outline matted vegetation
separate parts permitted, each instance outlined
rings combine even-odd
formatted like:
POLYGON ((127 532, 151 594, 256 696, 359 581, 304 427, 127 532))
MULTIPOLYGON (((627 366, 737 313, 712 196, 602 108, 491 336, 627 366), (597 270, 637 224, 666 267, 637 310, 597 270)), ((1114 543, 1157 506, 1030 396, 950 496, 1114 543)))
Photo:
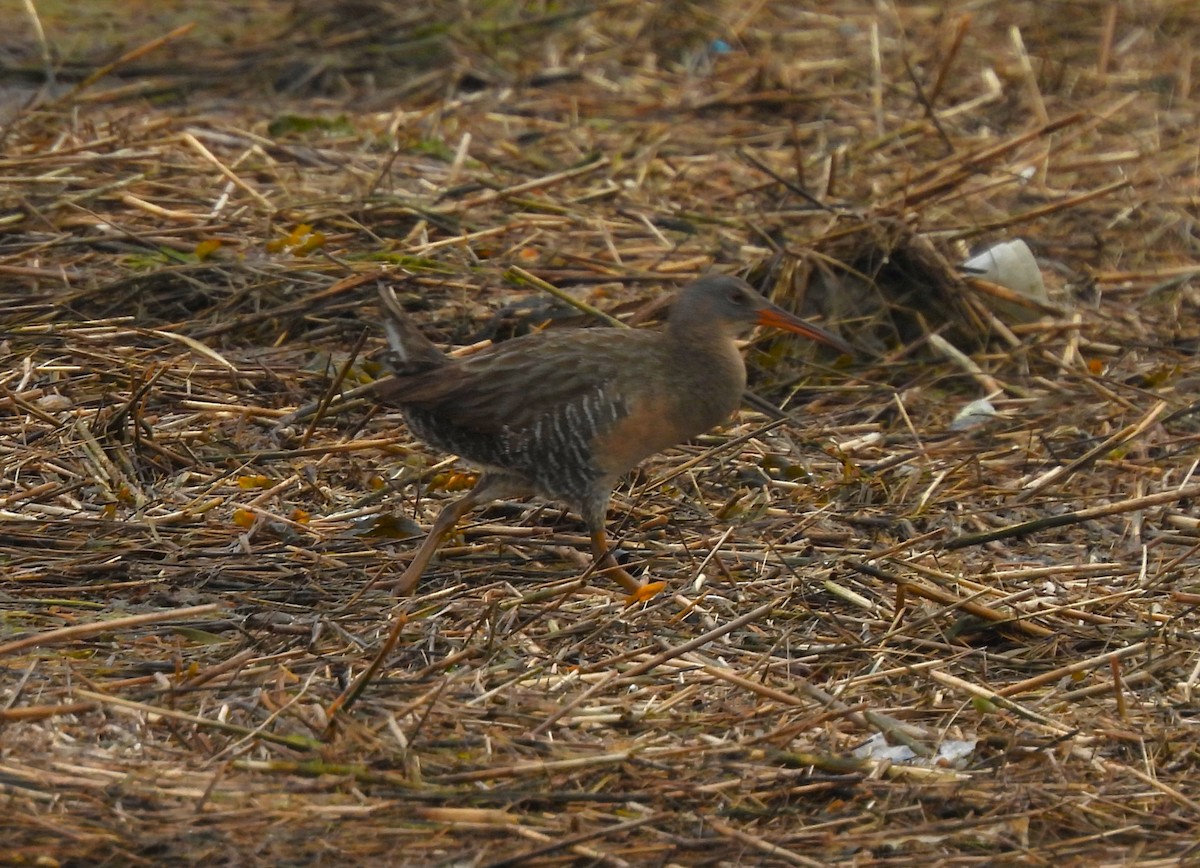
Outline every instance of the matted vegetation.
POLYGON ((1193 2, 822 3, 732 3, 364 2, 211 4, 193 30, 172 7, 135 26, 116 3, 103 45, 83 41, 98 25, 36 2, 47 37, 43 53, 33 26, 7 57, 33 100, 5 120, 0 234, 0 589, 5 605, 0 647, 0 777, 6 812, 3 858, 18 863, 605 865, 1180 864, 1199 860, 1197 494, 1197 97, 1192 84, 1200 11, 1193 2), (397 577, 421 527, 465 482, 462 467, 414 442, 397 413, 353 391, 379 374, 378 281, 389 281, 430 336, 461 345, 533 328, 587 325, 580 302, 636 325, 655 316, 670 289, 710 269, 738 273, 862 347, 862 358, 837 360, 779 336, 761 336, 748 352, 757 402, 723 429, 649 461, 615 493, 611 533, 669 591, 631 608, 609 582, 586 579, 587 538, 577 518, 546 504, 502 504, 472 516, 404 602, 370 583, 397 577), (1015 316, 952 266, 973 251, 1018 236, 1040 257, 1052 303, 1015 316), (400 644, 354 706, 329 719, 336 701, 401 617, 400 644), (952 431, 956 412, 986 396, 999 412, 987 424, 952 431), (45 54, 59 81, 36 94, 45 54))

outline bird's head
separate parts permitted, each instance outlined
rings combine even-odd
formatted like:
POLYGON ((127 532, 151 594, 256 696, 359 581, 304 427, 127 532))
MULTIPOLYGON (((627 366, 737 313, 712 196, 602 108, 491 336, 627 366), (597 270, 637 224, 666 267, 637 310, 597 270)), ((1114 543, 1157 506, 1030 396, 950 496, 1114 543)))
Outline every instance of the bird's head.
POLYGON ((854 349, 840 338, 827 331, 798 318, 770 302, 742 279, 726 275, 717 275, 702 278, 684 287, 672 305, 669 320, 671 328, 683 333, 699 330, 707 331, 715 328, 732 338, 743 337, 756 326, 766 326, 792 332, 831 347, 845 354, 854 355, 854 349))

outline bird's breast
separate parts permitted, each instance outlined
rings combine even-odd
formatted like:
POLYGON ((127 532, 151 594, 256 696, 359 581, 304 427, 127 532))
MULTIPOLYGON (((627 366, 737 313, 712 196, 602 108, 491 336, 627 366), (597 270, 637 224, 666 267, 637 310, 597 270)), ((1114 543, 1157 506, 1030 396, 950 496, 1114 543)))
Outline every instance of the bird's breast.
POLYGON ((624 398, 629 411, 599 436, 600 444, 596 451, 604 470, 617 476, 624 473, 651 455, 695 437, 726 421, 739 406, 745 383, 745 370, 740 357, 735 350, 731 358, 718 361, 678 356, 673 366, 661 368, 662 376, 642 379, 626 386, 624 398))

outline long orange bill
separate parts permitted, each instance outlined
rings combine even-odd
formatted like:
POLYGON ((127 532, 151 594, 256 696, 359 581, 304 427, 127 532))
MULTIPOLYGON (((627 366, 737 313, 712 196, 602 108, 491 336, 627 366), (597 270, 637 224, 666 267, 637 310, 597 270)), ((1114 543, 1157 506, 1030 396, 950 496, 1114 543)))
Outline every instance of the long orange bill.
POLYGON ((844 354, 852 356, 856 355, 854 348, 839 337, 827 331, 798 318, 776 306, 772 305, 759 311, 757 325, 767 326, 795 333, 833 348, 844 354))

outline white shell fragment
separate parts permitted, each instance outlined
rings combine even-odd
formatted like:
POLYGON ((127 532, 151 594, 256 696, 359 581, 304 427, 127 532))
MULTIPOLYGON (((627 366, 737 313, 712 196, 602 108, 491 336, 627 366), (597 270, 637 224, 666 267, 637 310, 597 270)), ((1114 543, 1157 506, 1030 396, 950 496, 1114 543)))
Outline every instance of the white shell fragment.
POLYGON ((962 263, 962 268, 971 274, 1001 285, 1025 296, 1044 303, 1049 302, 1042 275, 1030 248, 1022 239, 997 244, 962 263))
POLYGON ((71 408, 73 404, 72 400, 67 396, 55 393, 44 395, 37 399, 36 404, 40 409, 52 412, 65 410, 71 408))
POLYGON ((980 399, 971 402, 962 408, 957 414, 949 426, 950 431, 963 431, 986 424, 998 415, 996 409, 988 399, 980 399))

